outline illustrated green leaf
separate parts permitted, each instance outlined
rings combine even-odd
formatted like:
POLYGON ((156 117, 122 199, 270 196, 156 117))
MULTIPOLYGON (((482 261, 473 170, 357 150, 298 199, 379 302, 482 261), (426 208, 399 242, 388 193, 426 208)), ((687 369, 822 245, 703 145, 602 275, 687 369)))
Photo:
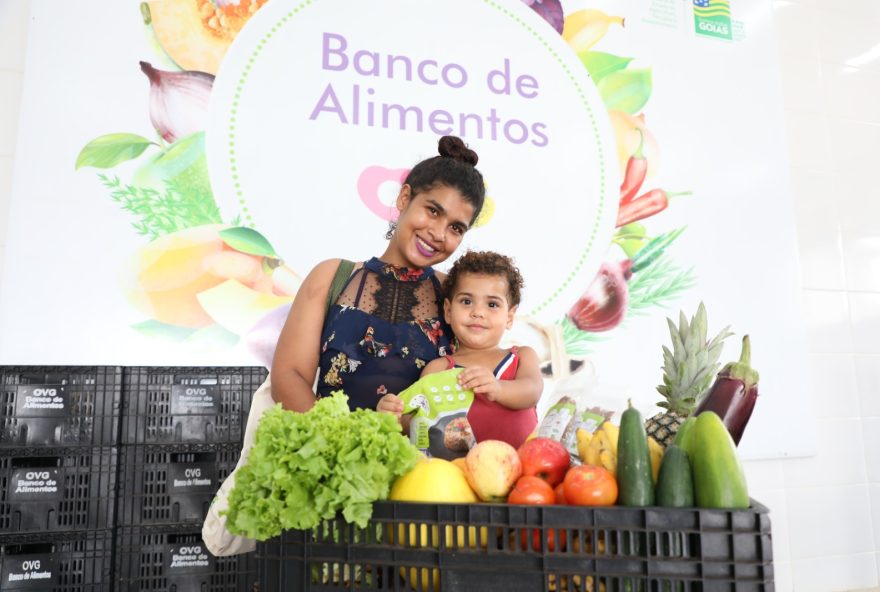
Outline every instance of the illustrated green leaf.
POLYGON ((182 327, 164 323, 152 319, 130 326, 134 329, 147 337, 161 339, 176 343, 182 342, 191 336, 197 329, 182 327))
POLYGON ((647 314, 652 307, 664 307, 697 284, 697 279, 693 268, 683 269, 676 265, 667 254, 663 254, 655 262, 638 273, 633 275, 628 284, 629 296, 627 311, 627 318, 647 314))
POLYGON ((644 269, 649 266, 661 256, 666 248, 676 240, 685 230, 687 226, 684 226, 656 237, 649 242, 632 257, 632 264, 631 269, 632 273, 636 273, 644 269))
POLYGON ((631 114, 637 113, 647 102, 652 92, 652 77, 650 69, 634 69, 617 71, 606 76, 598 83, 597 87, 607 108, 621 111, 631 114))
POLYGON ((603 52, 595 51, 587 51, 579 54, 579 57, 589 72, 594 82, 598 84, 602 79, 611 74, 626 68, 633 58, 629 58, 603 52))
POLYGON ((173 233, 183 229, 204 225, 223 223, 211 190, 194 186, 185 187, 176 180, 165 180, 165 190, 161 192, 153 188, 128 185, 123 185, 116 175, 112 178, 99 172, 98 176, 104 186, 110 189, 111 199, 138 219, 132 224, 137 232, 153 240, 163 235, 173 233))
POLYGON ((219 233, 222 240, 232 249, 248 254, 270 257, 277 257, 273 248, 267 239, 257 231, 253 229, 245 227, 236 227, 223 230, 219 233))
POLYGON ((593 352, 597 343, 604 341, 608 338, 601 334, 580 330, 568 317, 564 317, 556 323, 562 326, 563 341, 565 345, 566 353, 573 356, 582 356, 593 352))
POLYGON ((89 166, 97 168, 111 168, 122 162, 128 161, 140 156, 149 145, 154 144, 151 140, 135 134, 125 133, 115 133, 98 137, 87 144, 78 155, 75 168, 78 169, 84 166, 89 166))

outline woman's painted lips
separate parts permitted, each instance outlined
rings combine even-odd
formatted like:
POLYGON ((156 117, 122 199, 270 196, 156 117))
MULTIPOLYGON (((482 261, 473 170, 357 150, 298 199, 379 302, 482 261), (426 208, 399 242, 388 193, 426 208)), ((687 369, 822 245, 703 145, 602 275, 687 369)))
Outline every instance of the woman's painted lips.
POLYGON ((428 257, 434 256, 437 250, 427 243, 421 239, 417 237, 416 240, 416 246, 418 250, 423 256, 428 257))

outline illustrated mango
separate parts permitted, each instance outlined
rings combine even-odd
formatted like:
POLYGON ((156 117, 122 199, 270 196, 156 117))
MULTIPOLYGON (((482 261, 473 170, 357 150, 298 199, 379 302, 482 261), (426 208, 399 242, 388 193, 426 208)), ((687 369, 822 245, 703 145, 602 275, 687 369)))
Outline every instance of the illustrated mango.
MULTIPOLYGON (((199 328, 214 324, 218 320, 206 310, 199 298, 201 294, 231 280, 240 285, 249 304, 260 308, 259 313, 263 314, 273 307, 292 299, 301 282, 300 277, 285 265, 271 265, 265 257, 239 252, 229 247, 218 234, 226 227, 222 225, 205 225, 186 229, 160 237, 139 250, 130 270, 133 276, 127 280, 129 300, 139 309, 157 321, 182 327, 199 328), (266 299, 258 296, 278 297, 266 299)), ((230 307, 240 311, 242 302, 227 302, 230 307)), ((244 324, 232 321, 236 325, 244 324)))

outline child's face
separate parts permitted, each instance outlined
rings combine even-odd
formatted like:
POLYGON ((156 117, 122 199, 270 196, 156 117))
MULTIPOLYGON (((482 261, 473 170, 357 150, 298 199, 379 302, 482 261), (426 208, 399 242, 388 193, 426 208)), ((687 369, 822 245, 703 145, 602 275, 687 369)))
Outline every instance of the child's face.
POLYGON ((462 346, 476 349, 496 347, 500 341, 505 330, 511 327, 516 308, 508 305, 508 294, 509 290, 506 278, 494 275, 464 273, 459 276, 454 292, 444 302, 445 317, 462 346))

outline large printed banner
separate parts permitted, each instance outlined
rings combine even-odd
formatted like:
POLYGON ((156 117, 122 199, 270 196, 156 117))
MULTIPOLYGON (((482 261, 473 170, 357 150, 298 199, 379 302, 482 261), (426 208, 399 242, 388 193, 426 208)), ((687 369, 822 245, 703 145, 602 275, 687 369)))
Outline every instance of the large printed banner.
MULTIPOLYGON (((809 431, 793 428, 813 420, 799 312, 797 264, 770 7, 759 0, 379 0, 170 0, 74 3, 34 0, 0 306, 0 364, 242 365, 267 363, 286 311, 310 267, 328 257, 363 259, 381 253, 401 181, 412 164, 435 154, 440 135, 459 135, 479 153, 489 197, 463 248, 498 250, 515 258, 527 282, 511 340, 535 346, 558 381, 548 381, 545 403, 562 389, 586 384, 597 405, 621 409, 628 397, 645 410, 661 399, 665 347, 674 350, 666 318, 692 320, 701 301, 708 311, 708 338, 731 326, 720 362, 738 359, 741 336, 749 333, 763 392, 741 449, 750 457, 808 454, 813 449, 809 431)), ((666 373, 682 384, 691 378, 667 363, 666 373)))

